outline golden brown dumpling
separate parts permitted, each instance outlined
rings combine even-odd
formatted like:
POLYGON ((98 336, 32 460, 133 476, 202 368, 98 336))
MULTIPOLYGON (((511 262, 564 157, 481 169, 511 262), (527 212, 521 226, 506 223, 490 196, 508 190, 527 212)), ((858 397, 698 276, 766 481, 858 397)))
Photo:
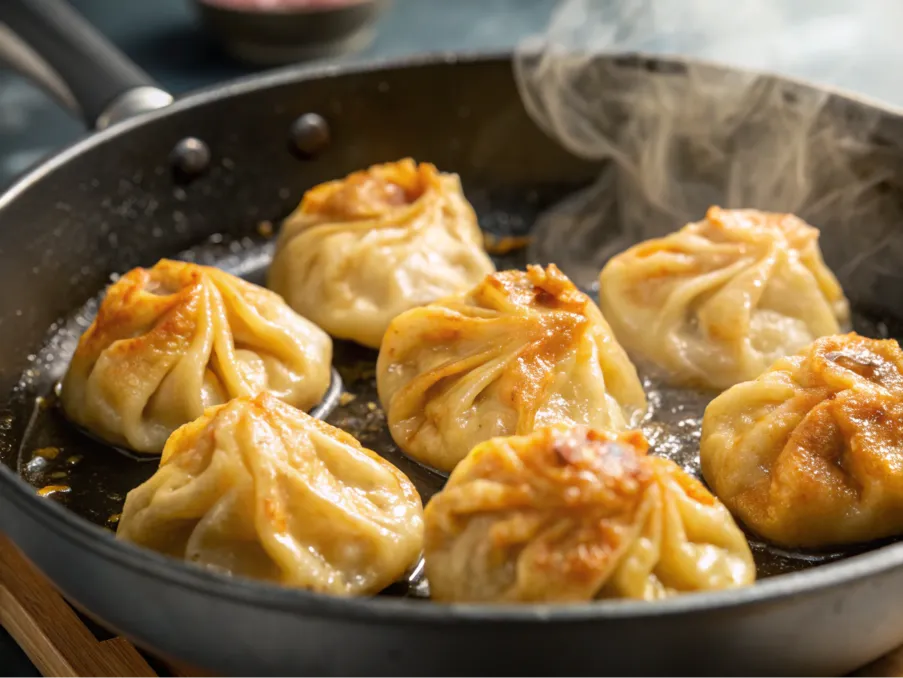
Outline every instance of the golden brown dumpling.
POLYGON ((344 432, 295 409, 265 393, 254 398, 242 397, 208 410, 201 418, 177 430, 167 442, 159 469, 148 481, 128 493, 116 536, 172 556, 229 573, 337 595, 359 595, 377 592, 398 578, 418 560, 422 546, 423 524, 421 499, 411 482, 397 469, 344 432))
POLYGON ((756 571, 746 539, 725 509, 704 487, 670 460, 646 456, 646 441, 639 432, 616 434, 578 427, 558 426, 537 429, 532 435, 493 439, 476 447, 454 470, 445 488, 426 505, 424 556, 433 599, 452 602, 578 602, 601 598, 657 599, 680 593, 718 589, 752 584, 756 571))
POLYGON ((151 269, 136 268, 120 278, 107 291, 96 318, 80 340, 62 385, 62 405, 69 418, 107 441, 146 453, 160 453, 169 435, 178 427, 201 416, 205 408, 238 396, 269 392, 294 406, 307 409, 318 403, 329 387, 332 341, 321 329, 292 311, 277 294, 215 268, 177 261, 162 260, 151 269))
POLYGON ((689 224, 669 236, 640 243, 610 260, 600 275, 600 305, 615 334, 632 356, 662 367, 675 381, 719 389, 756 377, 776 359, 795 352, 818 337, 837 333, 848 319, 848 305, 838 282, 823 261, 818 243, 819 231, 793 215, 746 210, 727 210, 711 207, 702 221, 689 224))
POLYGON ((292 307, 338 338, 349 339, 377 349, 389 322, 401 312, 451 294, 467 290, 495 268, 483 247, 482 235, 474 211, 465 198, 457 175, 439 173, 434 165, 406 160, 382 164, 318 186, 307 192, 298 208, 283 224, 269 278, 269 287, 283 296, 292 307))
POLYGON ((903 534, 903 352, 896 341, 871 339, 852 334, 820 338, 796 355, 779 360, 756 380, 738 384, 712 401, 704 414, 701 444, 701 459, 704 478, 737 518, 766 539, 788 547, 818 547, 846 544, 903 534))
POLYGON ((545 269, 536 266, 489 275, 469 293, 452 297, 406 312, 394 320, 387 331, 377 362, 377 385, 393 439, 405 453, 434 468, 449 472, 477 444, 495 436, 529 433, 538 426, 558 422, 622 429, 643 414, 646 406, 644 391, 633 366, 614 338, 597 306, 552 265, 545 269))

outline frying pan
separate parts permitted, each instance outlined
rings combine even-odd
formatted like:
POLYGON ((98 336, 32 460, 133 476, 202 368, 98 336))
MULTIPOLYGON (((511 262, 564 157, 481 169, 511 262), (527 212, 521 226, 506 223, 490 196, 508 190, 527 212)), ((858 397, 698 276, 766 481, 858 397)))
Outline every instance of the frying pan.
MULTIPOLYGON (((411 155, 460 174, 484 226, 501 232, 532 223, 539 211, 591 181, 600 168, 567 153, 538 129, 522 107, 512 74, 510 54, 475 56, 446 55, 374 65, 289 69, 205 90, 175 102, 89 28, 64 3, 48 0, 5 0, 0 18, 43 56, 64 82, 88 124, 105 128, 65 150, 18 181, 0 201, 0 528, 74 603, 113 630, 158 653, 227 674, 737 674, 841 674, 903 643, 903 544, 891 544, 833 562, 764 580, 746 589, 683 596, 657 603, 611 601, 567 606, 441 606, 406 595, 346 600, 225 577, 118 542, 93 509, 91 487, 104 497, 107 482, 127 482, 131 462, 84 439, 78 445, 90 462, 85 496, 39 497, 30 478, 30 446, 43 434, 42 419, 59 367, 59 355, 73 348, 59 328, 85 322, 78 312, 119 272, 188 250, 228 267, 256 248, 267 226, 289 213, 306 188, 371 164, 411 155)), ((878 283, 852 291, 853 301, 882 311, 891 323, 900 299, 878 283)), ((840 94, 830 97, 854 113, 880 113, 883 133, 903 139, 899 114, 840 94)), ((600 55, 636 69, 681 71, 683 61, 600 55)), ((830 262, 849 255, 842 245, 825 250, 830 262)), ((793 82, 801 93, 812 86, 793 82)))

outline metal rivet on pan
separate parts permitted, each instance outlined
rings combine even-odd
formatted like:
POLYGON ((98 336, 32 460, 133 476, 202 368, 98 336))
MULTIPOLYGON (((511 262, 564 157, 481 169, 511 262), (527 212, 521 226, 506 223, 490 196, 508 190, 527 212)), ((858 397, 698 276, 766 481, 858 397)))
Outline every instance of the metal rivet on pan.
POLYGON ((292 124, 290 130, 290 137, 294 149, 304 156, 309 157, 315 156, 327 147, 330 142, 330 131, 328 123, 321 115, 314 113, 307 113, 298 117, 292 124))
POLYGON ((188 177, 195 176, 203 172, 209 165, 211 156, 209 148, 206 143, 196 137, 188 137, 179 141, 174 147, 171 153, 171 162, 175 170, 181 174, 188 177))

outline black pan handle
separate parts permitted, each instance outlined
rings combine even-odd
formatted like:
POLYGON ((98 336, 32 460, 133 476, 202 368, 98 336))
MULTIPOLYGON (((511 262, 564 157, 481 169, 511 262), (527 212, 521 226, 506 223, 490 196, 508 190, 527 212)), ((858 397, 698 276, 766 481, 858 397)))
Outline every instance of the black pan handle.
POLYGON ((0 0, 0 20, 19 40, 11 40, 0 33, 0 49, 14 66, 39 82, 64 103, 76 104, 80 114, 89 126, 102 129, 118 121, 137 114, 165 106, 172 102, 172 96, 155 85, 152 79, 97 31, 64 0, 0 0), (31 50, 32 54, 25 53, 25 46, 31 50))

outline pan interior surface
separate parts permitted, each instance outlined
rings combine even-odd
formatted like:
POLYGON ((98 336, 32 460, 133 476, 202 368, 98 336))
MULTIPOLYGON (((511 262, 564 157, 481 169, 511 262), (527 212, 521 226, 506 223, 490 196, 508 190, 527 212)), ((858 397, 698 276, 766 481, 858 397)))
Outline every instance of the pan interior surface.
MULTIPOLYGON (((114 531, 127 493, 155 473, 158 457, 132 454, 107 446, 78 431, 65 418, 57 400, 59 384, 79 337, 93 319, 101 298, 100 294, 74 313, 52 326, 46 343, 33 357, 14 392, 32 414, 19 447, 16 463, 17 472, 48 501, 55 501, 101 527, 114 531)), ((441 489, 446 477, 404 455, 392 441, 376 391, 375 367, 377 352, 346 341, 335 341, 334 365, 340 376, 345 394, 321 413, 326 421, 353 434, 365 445, 396 465, 414 482, 424 502, 441 489)), ((714 393, 671 387, 639 368, 651 407, 642 425, 653 454, 667 457, 701 480, 698 446, 703 412, 714 393)), ((266 234, 232 239, 216 234, 199 246, 174 254, 174 258, 218 267, 262 285, 274 248, 267 228, 266 234)), ((875 545, 863 545, 835 551, 787 551, 750 537, 759 579, 802 570, 864 552, 875 545)), ((484 231, 498 237, 526 238, 536 215, 528 206, 513 211, 483 210, 481 220, 484 231)), ((877 318, 853 309, 853 329, 859 333, 878 338, 903 338, 903 327, 892 318, 877 318)), ((428 598, 428 588, 421 569, 388 589, 386 594, 428 598)), ((500 270, 527 265, 524 247, 493 259, 500 270)))
MULTIPOLYGON (((593 179, 597 168, 565 153, 535 127, 520 106, 506 59, 401 67, 373 74, 365 71, 300 83, 281 75, 258 87, 200 95, 170 116, 153 116, 146 125, 111 132, 88 144, 81 155, 40 175, 0 212, 0 257, 21 252, 5 271, 22 291, 0 300, 0 350, 12 358, 0 366, 0 392, 10 393, 0 413, 0 461, 46 495, 42 500, 60 503, 94 524, 112 530, 126 492, 154 472, 154 463, 125 457, 74 432, 54 404, 54 389, 78 338, 96 309, 97 296, 113 275, 168 255, 213 264, 258 281, 271 256, 272 242, 262 234, 261 223, 278 223, 310 186, 371 164, 411 155, 462 175, 466 194, 478 211, 482 228, 498 235, 525 235, 539 214, 593 179), (286 149, 286 131, 298 114, 322 110, 332 126, 335 144, 315 161, 301 161, 286 149), (187 136, 201 136, 211 145, 215 164, 207 174, 188 185, 178 184, 169 173, 167 154, 174 143, 187 136), (406 113, 405 103, 421 102, 424 87, 433 93, 429 115, 406 113), (45 195, 55 188, 56 201, 48 206, 45 195), (471 84, 462 92, 454 87, 464 79, 471 84)), ((327 420, 348 430, 410 475, 426 500, 444 479, 400 455, 387 436, 373 386, 374 353, 340 343, 335 361, 352 400, 328 413, 327 420)), ((708 395, 667 390, 647 380, 658 423, 645 422, 655 451, 698 473, 698 423, 708 395)), ((869 336, 903 338, 903 330, 877 288, 853 291, 854 329, 869 336)), ((838 553, 785 553, 754 543, 760 577, 767 577, 841 559, 864 549, 838 553)), ((391 592, 419 597, 424 589, 417 584, 391 592)), ((523 265, 522 251, 501 263, 508 266, 523 265)), ((833 242, 826 251, 836 259, 844 248, 833 242)))

